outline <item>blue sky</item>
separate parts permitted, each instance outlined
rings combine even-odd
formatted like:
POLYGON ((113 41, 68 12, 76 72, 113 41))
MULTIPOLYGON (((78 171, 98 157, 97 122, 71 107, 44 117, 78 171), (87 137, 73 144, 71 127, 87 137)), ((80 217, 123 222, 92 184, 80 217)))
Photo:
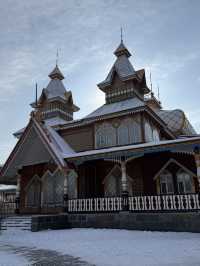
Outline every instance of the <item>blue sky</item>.
POLYGON ((162 104, 165 109, 183 109, 186 113, 196 129, 200 131, 200 75, 199 71, 200 67, 200 0, 171 0, 167 1, 157 0, 146 1, 130 0, 81 0, 41 0, 22 0, 18 1, 9 0, 0 2, 0 126, 0 163, 3 163, 16 143, 12 133, 26 125, 28 121, 31 109, 29 105, 34 100, 34 92, 35 82, 38 82, 39 92, 47 85, 49 80, 48 75, 55 65, 57 48, 59 48, 59 66, 65 76, 64 82, 67 89, 72 89, 74 101, 81 109, 76 115, 76 119, 88 113, 104 102, 104 96, 95 85, 104 79, 115 59, 113 52, 120 42, 120 27, 123 26, 124 32, 124 42, 132 54, 131 61, 136 69, 145 68, 147 73, 147 81, 151 68, 153 85, 156 91, 159 84, 162 104))

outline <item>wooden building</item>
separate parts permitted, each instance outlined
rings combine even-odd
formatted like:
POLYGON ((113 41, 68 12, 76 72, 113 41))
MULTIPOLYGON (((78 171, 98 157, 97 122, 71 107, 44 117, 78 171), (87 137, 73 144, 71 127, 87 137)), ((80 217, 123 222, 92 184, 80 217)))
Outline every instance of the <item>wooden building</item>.
POLYGON ((27 126, 14 134, 19 140, 0 172, 0 182, 17 182, 17 210, 21 213, 59 213, 65 211, 74 212, 112 211, 129 210, 134 211, 199 209, 200 165, 200 137, 195 131, 182 110, 167 110, 163 109, 160 102, 146 84, 145 69, 135 70, 129 59, 131 55, 122 40, 115 52, 116 59, 110 71, 104 81, 98 84, 98 88, 105 93, 105 104, 81 119, 73 120, 73 113, 80 110, 74 103, 71 91, 67 91, 63 83, 64 76, 57 65, 49 75, 50 81, 37 101, 31 104, 34 110, 27 126))

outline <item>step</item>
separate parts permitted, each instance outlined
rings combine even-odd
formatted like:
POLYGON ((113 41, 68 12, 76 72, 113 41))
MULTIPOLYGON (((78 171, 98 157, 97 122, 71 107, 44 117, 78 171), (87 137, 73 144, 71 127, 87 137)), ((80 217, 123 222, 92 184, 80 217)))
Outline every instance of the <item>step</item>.
POLYGON ((13 216, 15 215, 7 217, 3 219, 2 218, 1 225, 1 230, 12 230, 10 231, 18 230, 31 231, 32 219, 32 217, 30 216, 13 216))

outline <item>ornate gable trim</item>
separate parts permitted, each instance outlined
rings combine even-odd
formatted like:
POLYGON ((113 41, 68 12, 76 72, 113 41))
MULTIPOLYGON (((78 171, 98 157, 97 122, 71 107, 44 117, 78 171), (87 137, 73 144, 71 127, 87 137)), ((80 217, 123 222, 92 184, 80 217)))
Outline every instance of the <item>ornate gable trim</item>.
POLYGON ((163 166, 156 174, 153 178, 153 180, 156 180, 165 169, 172 163, 176 164, 178 166, 190 175, 194 177, 196 177, 198 176, 186 167, 180 163, 176 160, 172 158, 168 160, 163 166))

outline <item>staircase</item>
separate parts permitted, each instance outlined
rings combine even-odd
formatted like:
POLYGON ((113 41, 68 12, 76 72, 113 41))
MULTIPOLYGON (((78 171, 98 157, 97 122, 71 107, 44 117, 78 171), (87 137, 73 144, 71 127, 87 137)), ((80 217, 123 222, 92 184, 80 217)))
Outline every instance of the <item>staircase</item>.
POLYGON ((22 230, 31 231, 32 216, 24 216, 16 215, 14 216, 9 216, 5 218, 4 218, 0 221, 1 223, 1 230, 17 231, 22 230))

